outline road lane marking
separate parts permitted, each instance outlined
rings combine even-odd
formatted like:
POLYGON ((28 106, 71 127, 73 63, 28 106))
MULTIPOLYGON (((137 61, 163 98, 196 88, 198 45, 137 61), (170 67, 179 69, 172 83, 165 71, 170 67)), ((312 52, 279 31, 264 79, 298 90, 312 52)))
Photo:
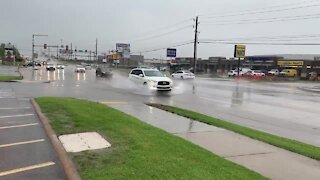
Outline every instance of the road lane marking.
POLYGON ((39 124, 37 123, 31 123, 27 124, 18 125, 10 126, 3 126, 1 127, 0 125, 0 131, 2 129, 6 129, 17 128, 22 127, 35 126, 39 124))
POLYGON ((18 109, 16 110, 21 109, 31 109, 31 107, 21 107, 19 108, 0 108, 0 110, 15 110, 18 109))
POLYGON ((115 102, 109 101, 111 102, 105 101, 99 103, 106 104, 117 104, 124 105, 129 103, 127 102, 115 102))
POLYGON ((43 163, 29 166, 21 168, 10 170, 2 172, 0 172, 0 177, 8 175, 20 173, 26 171, 42 168, 54 165, 56 163, 52 162, 45 162, 47 163, 43 163))
POLYGON ((2 148, 14 146, 22 145, 36 143, 46 141, 43 139, 37 139, 39 140, 26 141, 14 143, 0 145, 0 148, 2 148))
POLYGON ((0 119, 5 118, 18 117, 30 116, 34 116, 34 114, 20 114, 22 115, 18 115, 4 116, 0 116, 0 119))

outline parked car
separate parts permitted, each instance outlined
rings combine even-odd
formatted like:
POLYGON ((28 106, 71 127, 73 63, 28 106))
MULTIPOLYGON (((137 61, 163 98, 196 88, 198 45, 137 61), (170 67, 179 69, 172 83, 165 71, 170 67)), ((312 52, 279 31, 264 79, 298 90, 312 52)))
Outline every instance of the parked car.
POLYGON ((167 67, 160 67, 160 71, 167 71, 167 67))
MULTIPOLYGON (((229 78, 230 77, 234 77, 238 75, 238 70, 230 70, 228 73, 229 78)), ((242 71, 240 69, 239 74, 239 76, 243 75, 242 71)))
POLYGON ((134 82, 138 84, 144 85, 148 85, 150 89, 155 89, 159 91, 171 91, 173 87, 173 83, 171 79, 163 75, 159 70, 148 68, 147 69, 143 68, 134 68, 136 69, 132 69, 129 75, 129 79, 134 82))
POLYGON ((91 70, 92 68, 92 66, 88 64, 86 65, 85 66, 86 71, 87 70, 91 70))
POLYGON ((59 69, 64 69, 66 67, 62 64, 57 64, 56 68, 59 69))
POLYGON ((105 77, 110 78, 108 77, 112 77, 112 71, 109 69, 105 67, 98 67, 96 70, 96 76, 105 77))
POLYGON ((311 81, 316 80, 317 80, 318 74, 316 71, 311 71, 313 72, 308 73, 307 78, 309 80, 313 80, 311 81))
POLYGON ((85 71, 86 71, 84 66, 80 65, 76 65, 75 72, 78 73, 85 73, 85 71))
POLYGON ((51 71, 55 71, 56 70, 56 66, 52 64, 47 64, 46 69, 46 70, 51 71))
POLYGON ((178 71, 176 72, 171 75, 173 78, 188 79, 194 79, 195 77, 195 76, 192 72, 184 70, 180 70, 182 71, 178 71))
POLYGON ((265 72, 264 74, 261 70, 251 70, 243 74, 243 76, 252 77, 253 76, 260 77, 265 76, 265 72))
POLYGON ((297 76, 297 70, 293 69, 283 69, 279 74, 280 77, 293 77, 297 76))
POLYGON ((273 69, 268 72, 269 75, 275 75, 275 76, 279 75, 280 71, 277 69, 273 69))
MULTIPOLYGON (((203 73, 204 71, 205 70, 198 68, 200 69, 196 69, 196 73, 203 73)), ((194 73, 194 72, 193 68, 189 68, 188 70, 193 73, 194 73)))

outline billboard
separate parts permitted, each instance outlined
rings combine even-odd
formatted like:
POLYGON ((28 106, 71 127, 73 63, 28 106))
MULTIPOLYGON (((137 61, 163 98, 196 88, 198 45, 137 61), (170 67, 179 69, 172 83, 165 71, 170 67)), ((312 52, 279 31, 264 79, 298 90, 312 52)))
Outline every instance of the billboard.
POLYGON ((171 48, 167 48, 167 57, 176 57, 176 49, 171 48))
POLYGON ((293 61, 295 60, 291 61, 293 60, 289 61, 291 60, 287 60, 285 61, 278 61, 277 64, 279 66, 294 67, 300 66, 300 67, 304 65, 304 61, 293 61))
POLYGON ((130 58, 130 44, 121 43, 117 43, 116 46, 116 50, 118 55, 119 54, 122 58, 126 59, 130 58))
POLYGON ((237 58, 245 58, 245 54, 246 46, 244 45, 235 45, 234 53, 234 57, 237 58))

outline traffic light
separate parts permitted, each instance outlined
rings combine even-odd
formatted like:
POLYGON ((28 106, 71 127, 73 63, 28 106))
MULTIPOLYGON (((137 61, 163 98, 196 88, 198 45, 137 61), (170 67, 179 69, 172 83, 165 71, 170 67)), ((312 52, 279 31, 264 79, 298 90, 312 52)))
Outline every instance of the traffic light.
POLYGON ((77 49, 73 50, 76 52, 77 52, 77 49))
POLYGON ((85 53, 87 53, 87 50, 85 50, 85 53))
POLYGON ((67 44, 66 47, 66 51, 70 50, 69 49, 67 44))
POLYGON ((44 49, 47 49, 47 44, 44 44, 44 49))

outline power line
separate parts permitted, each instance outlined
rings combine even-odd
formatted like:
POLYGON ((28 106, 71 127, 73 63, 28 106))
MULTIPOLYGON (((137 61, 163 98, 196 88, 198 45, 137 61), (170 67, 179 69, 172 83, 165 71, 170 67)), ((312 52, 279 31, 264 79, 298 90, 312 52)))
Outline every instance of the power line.
POLYGON ((187 18, 189 19, 185 19, 176 23, 175 23, 168 25, 157 28, 154 29, 149 31, 144 32, 140 33, 144 35, 138 36, 138 37, 134 39, 128 40, 126 41, 137 41, 141 39, 145 39, 145 37, 154 36, 156 35, 154 34, 158 34, 164 30, 166 30, 178 27, 181 25, 188 23, 186 22, 191 22, 192 18, 187 18))
POLYGON ((176 29, 160 34, 155 35, 148 37, 140 39, 138 39, 131 42, 137 42, 144 41, 157 38, 161 37, 177 32, 187 29, 193 26, 191 25, 187 25, 189 26, 186 26, 176 29))
POLYGON ((133 54, 142 53, 154 52, 157 51, 169 48, 170 47, 177 47, 184 46, 189 44, 193 44, 193 40, 189 40, 191 41, 187 41, 182 43, 176 43, 176 44, 164 47, 158 48, 147 50, 132 52, 133 54))
POLYGON ((201 39, 204 41, 209 41, 222 42, 237 41, 242 40, 251 41, 249 42, 254 41, 263 40, 269 42, 282 42, 286 41, 291 42, 308 41, 312 41, 317 40, 318 42, 320 37, 315 38, 311 39, 310 38, 298 39, 225 39, 227 40, 219 39, 201 39))
POLYGON ((224 38, 216 39, 208 38, 204 38, 201 40, 208 41, 231 41, 248 40, 277 40, 292 39, 309 38, 316 38, 320 37, 320 34, 306 34, 302 35, 293 35, 287 36, 289 35, 283 36, 265 36, 251 37, 233 38, 224 38))
POLYGON ((294 10, 300 9, 311 8, 320 6, 320 4, 312 4, 312 5, 296 6, 298 7, 285 8, 272 10, 256 11, 249 12, 237 13, 224 15, 220 15, 205 17, 204 15, 203 19, 207 19, 218 18, 230 17, 246 15, 263 14, 267 13, 276 12, 280 12, 294 10))
POLYGON ((221 42, 215 41, 217 42, 213 41, 199 41, 199 43, 210 44, 233 44, 231 45, 238 44, 243 44, 260 45, 288 45, 292 46, 290 45, 301 46, 316 46, 320 45, 320 43, 276 43, 260 42, 221 42))
POLYGON ((171 28, 175 26, 181 25, 186 23, 187 22, 193 21, 192 20, 192 18, 187 18, 189 19, 185 19, 176 23, 170 25, 164 26, 157 28, 154 29, 143 33, 144 34, 150 34, 155 31, 159 32, 157 31, 161 30, 171 28))
POLYGON ((290 18, 286 19, 280 19, 272 20, 256 21, 239 22, 231 23, 218 23, 206 24, 202 24, 205 25, 213 25, 217 26, 232 25, 250 24, 256 24, 276 22, 283 22, 292 21, 301 20, 316 19, 320 18, 320 13, 318 16, 304 17, 294 18, 288 19, 290 18))
MULTIPOLYGON (((309 17, 316 17, 320 16, 320 13, 315 13, 317 14, 309 14, 293 16, 284 16, 280 17, 266 18, 251 19, 247 19, 233 20, 216 21, 212 21, 215 23, 219 23, 232 22, 237 22, 235 23, 241 22, 256 21, 254 22, 259 21, 264 21, 273 20, 288 19, 292 18, 309 17)), ((204 21, 204 24, 206 24, 205 22, 207 21, 204 21)))
MULTIPOLYGON (((313 0, 311 1, 305 1, 294 3, 286 4, 271 6, 260 8, 258 8, 254 10, 250 9, 238 11, 237 13, 248 12, 248 11, 252 11, 256 12, 254 11, 266 10, 278 8, 284 7, 293 6, 309 3, 319 2, 319 0, 313 0)), ((214 13, 209 13, 211 14, 200 14, 199 16, 203 17, 207 16, 211 17, 216 16, 221 16, 221 14, 214 13)), ((228 12, 226 12, 223 14, 222 15, 226 16, 224 15, 234 14, 234 11, 230 11, 228 12)))

